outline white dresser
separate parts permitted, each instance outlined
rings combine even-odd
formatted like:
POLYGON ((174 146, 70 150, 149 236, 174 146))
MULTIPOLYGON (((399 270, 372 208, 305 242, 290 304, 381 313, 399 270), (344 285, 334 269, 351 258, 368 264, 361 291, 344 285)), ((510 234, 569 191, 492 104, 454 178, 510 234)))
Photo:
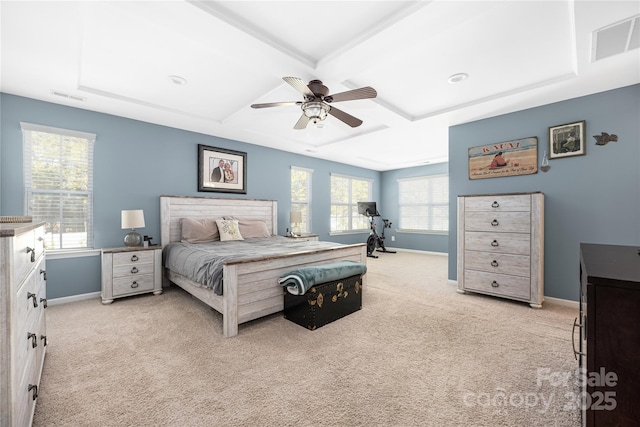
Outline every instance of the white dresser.
POLYGON ((534 308, 541 308, 544 297, 544 193, 526 193, 458 196, 457 272, 458 292, 475 292, 527 302, 534 308))
POLYGON ((46 295, 46 280, 44 246, 44 223, 1 223, 0 228, 0 425, 21 427, 31 425, 36 404, 47 343, 44 310, 47 306, 46 295))
POLYGON ((101 296, 103 304, 110 304, 116 298, 152 292, 156 295, 162 294, 162 247, 158 245, 146 247, 126 247, 106 249, 102 249, 102 289, 101 296))

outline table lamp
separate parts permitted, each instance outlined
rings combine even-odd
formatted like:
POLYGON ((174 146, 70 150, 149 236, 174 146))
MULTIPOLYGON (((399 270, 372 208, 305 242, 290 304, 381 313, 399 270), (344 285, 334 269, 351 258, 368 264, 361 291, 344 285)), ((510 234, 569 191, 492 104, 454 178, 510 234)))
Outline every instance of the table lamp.
POLYGON ((121 229, 131 229, 131 231, 124 236, 124 244, 129 247, 142 246, 142 236, 134 230, 137 228, 145 228, 145 223, 143 210, 121 210, 121 229))
POLYGON ((293 236, 299 236, 300 232, 300 230, 298 224, 302 222, 302 212, 300 211, 291 211, 290 214, 290 220, 292 227, 292 232, 293 236), (295 228, 294 226, 295 223, 295 228))

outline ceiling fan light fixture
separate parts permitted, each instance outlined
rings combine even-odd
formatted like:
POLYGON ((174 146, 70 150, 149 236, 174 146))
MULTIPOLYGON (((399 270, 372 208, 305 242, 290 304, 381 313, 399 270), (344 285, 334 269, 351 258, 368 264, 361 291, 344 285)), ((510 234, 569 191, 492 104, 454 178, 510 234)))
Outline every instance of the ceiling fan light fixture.
POLYGON ((330 107, 326 104, 322 102, 314 101, 303 103, 301 107, 305 116, 315 123, 319 120, 324 120, 327 116, 330 107))

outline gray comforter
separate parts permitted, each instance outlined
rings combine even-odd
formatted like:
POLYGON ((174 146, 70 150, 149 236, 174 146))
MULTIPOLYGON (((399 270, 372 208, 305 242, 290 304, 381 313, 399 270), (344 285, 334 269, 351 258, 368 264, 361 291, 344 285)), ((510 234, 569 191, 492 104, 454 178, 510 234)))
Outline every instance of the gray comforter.
POLYGON ((317 242, 301 241, 280 236, 275 236, 266 238, 250 238, 239 241, 232 241, 204 243, 195 244, 179 242, 169 244, 163 250, 163 266, 207 288, 213 289, 216 294, 222 295, 223 289, 222 285, 223 265, 225 261, 288 254, 298 252, 336 247, 342 245, 332 242, 317 242))

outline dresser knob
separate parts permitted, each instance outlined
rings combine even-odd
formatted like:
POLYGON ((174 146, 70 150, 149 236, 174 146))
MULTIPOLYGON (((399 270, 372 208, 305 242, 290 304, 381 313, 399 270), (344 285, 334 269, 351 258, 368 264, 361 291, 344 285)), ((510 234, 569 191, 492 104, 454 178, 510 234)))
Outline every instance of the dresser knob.
POLYGON ((138 273, 139 270, 135 267, 134 266, 131 270, 131 273, 134 274, 138 273))
POLYGON ((32 348, 36 348, 37 346, 37 337, 35 333, 28 333, 27 335, 27 339, 32 341, 32 348))
POLYGON ((41 272, 39 273, 43 275, 43 279, 46 281, 47 280, 46 271, 41 269, 40 271, 41 272))
POLYGON ((138 259, 137 255, 134 254, 131 258, 131 261, 134 262, 139 260, 139 257, 138 259))
POLYGON ((131 288, 136 288, 140 285, 135 281, 131 284, 131 288))
POLYGON ((44 345, 46 348, 47 344, 47 337, 45 335, 41 335, 41 340, 45 341, 44 342, 43 346, 44 345))
POLYGON ((499 207, 499 203, 496 201, 494 201, 491 206, 493 208, 497 208, 499 207))
POLYGON ((495 218, 493 221, 492 219, 491 225, 494 226, 498 226, 499 224, 499 223, 495 218))
POLYGON ((31 248, 32 247, 28 247, 27 246, 26 251, 29 255, 30 252, 30 260, 31 262, 35 262, 35 249, 31 248))
POLYGON ((27 295, 27 299, 32 298, 33 303, 33 307, 36 308, 38 307, 38 304, 36 298, 37 297, 36 294, 28 292, 27 295))
POLYGON ((499 287, 499 284, 494 280, 493 282, 492 280, 491 286, 495 288, 499 287))
POLYGON ((38 396, 38 387, 37 385, 29 384, 28 389, 28 390, 30 393, 33 389, 32 400, 36 400, 38 396))
POLYGON ((498 240, 494 240, 491 242, 491 246, 496 247, 500 246, 499 245, 497 241, 498 240))
POLYGON ((491 263, 491 266, 496 267, 498 267, 499 264, 498 264, 497 260, 493 260, 491 263))
POLYGON ((40 298, 40 303, 44 304, 43 305, 43 308, 47 309, 46 308, 48 307, 47 300, 46 298, 40 298))

